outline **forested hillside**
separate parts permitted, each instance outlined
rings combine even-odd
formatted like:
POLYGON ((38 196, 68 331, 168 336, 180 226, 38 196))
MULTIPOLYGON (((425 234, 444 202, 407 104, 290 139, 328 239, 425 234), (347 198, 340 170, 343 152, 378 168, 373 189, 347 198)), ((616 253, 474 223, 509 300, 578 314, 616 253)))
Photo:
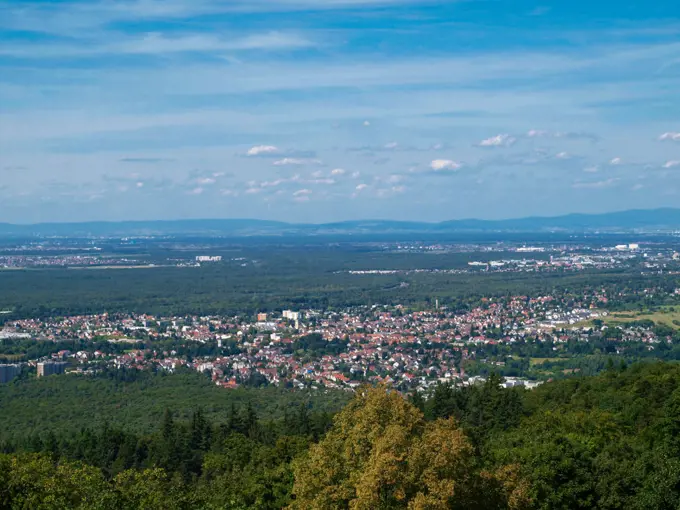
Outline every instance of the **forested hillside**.
POLYGON ((601 375, 547 383, 536 390, 502 389, 494 376, 481 386, 458 388, 441 385, 429 395, 412 395, 408 400, 386 387, 362 388, 335 418, 299 403, 284 407, 282 416, 259 420, 255 407, 246 401, 229 408, 224 418, 216 414, 210 419, 197 407, 186 420, 170 406, 149 433, 120 424, 52 430, 47 425, 40 433, 13 424, 12 438, 0 444, 0 508, 169 508, 272 508, 433 509, 455 508, 572 509, 677 509, 680 501, 680 364, 650 363, 611 367, 601 375))
POLYGON ((317 390, 287 390, 273 386, 264 388, 240 388, 227 391, 217 387, 205 376, 194 371, 180 370, 176 374, 122 369, 102 372, 96 376, 71 375, 66 377, 31 378, 0 386, 0 441, 19 433, 23 435, 50 430, 56 433, 78 431, 83 427, 98 427, 106 424, 133 432, 148 433, 156 429, 168 408, 180 420, 188 420, 196 409, 201 408, 206 418, 219 422, 227 421, 233 408, 250 404, 262 419, 281 419, 288 410, 303 404, 318 412, 339 410, 350 397, 346 392, 321 389, 317 390))

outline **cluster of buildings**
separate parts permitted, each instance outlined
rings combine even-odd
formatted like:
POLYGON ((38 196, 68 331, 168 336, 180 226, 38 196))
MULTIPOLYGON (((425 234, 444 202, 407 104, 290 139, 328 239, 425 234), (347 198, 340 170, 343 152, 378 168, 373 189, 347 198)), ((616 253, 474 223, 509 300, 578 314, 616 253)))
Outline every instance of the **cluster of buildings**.
MULTIPOLYGON (((376 305, 351 307, 343 310, 290 310, 262 312, 251 316, 157 316, 145 314, 103 314, 8 321, 0 334, 0 340, 31 339, 38 342, 54 342, 55 348, 49 357, 28 361, 41 377, 73 371, 89 373, 105 367, 162 370, 172 372, 182 367, 208 374, 217 385, 227 388, 249 385, 273 384, 288 387, 324 387, 350 390, 365 382, 388 382, 403 390, 424 389, 443 381, 471 384, 477 382, 466 371, 494 348, 540 342, 556 345, 613 337, 622 342, 642 342, 652 349, 659 340, 650 327, 620 326, 621 334, 609 335, 605 323, 607 302, 620 296, 614 290, 594 289, 587 292, 538 296, 512 296, 483 298, 467 310, 450 310, 436 301, 431 309, 414 310, 399 306, 376 305), (80 340, 78 350, 72 353, 60 346, 60 341, 80 340)), ((18 365, 3 365, 0 369, 0 381, 6 382, 17 376, 18 365)), ((669 291, 654 287, 627 291, 650 297, 669 291)), ((516 378, 506 380, 506 384, 532 386, 533 382, 516 378)), ((502 358, 492 358, 490 362, 502 366, 502 358)))
POLYGON ((38 267, 76 267, 99 266, 123 266, 138 265, 144 263, 140 261, 124 257, 115 257, 91 255, 5 255, 0 257, 0 268, 11 269, 38 267))
POLYGON ((197 263, 206 263, 204 262, 212 263, 221 262, 222 260, 222 256, 217 256, 199 255, 201 256, 196 256, 195 259, 197 263))
POLYGON ((68 364, 67 362, 43 361, 45 362, 37 362, 37 376, 40 377, 62 374, 64 373, 68 364))
MULTIPOLYGON (((357 275, 391 275, 398 274, 405 275, 422 273, 441 274, 462 274, 477 273, 481 271, 488 272, 541 272, 564 271, 581 271, 591 269, 612 269, 629 263, 634 256, 628 253, 600 254, 588 254, 569 253, 561 255, 552 255, 546 258, 502 258, 495 260, 468 260, 466 268, 430 269, 392 269, 348 270, 346 274, 357 275)), ((524 253, 542 250, 527 247, 524 252, 519 247, 518 252, 524 253)))
POLYGON ((68 363, 63 361, 41 361, 25 364, 20 363, 6 364, 0 364, 0 384, 11 382, 11 381, 20 376, 25 366, 35 365, 37 370, 37 376, 42 377, 61 374, 65 373, 68 363))
POLYGON ((475 345, 509 344, 530 338, 539 341, 556 340, 556 327, 601 317, 603 313, 595 305, 603 296, 595 294, 567 306, 559 298, 548 296, 532 298, 525 296, 484 299, 481 305, 466 312, 453 312, 437 306, 432 310, 412 311, 400 306, 369 306, 349 308, 341 312, 313 310, 260 313, 253 317, 243 316, 227 317, 215 316, 161 317, 141 314, 113 315, 108 314, 10 321, 4 330, 7 335, 27 335, 39 341, 80 340, 131 344, 125 349, 69 351, 57 351, 47 360, 35 360, 39 376, 62 373, 68 364, 81 371, 89 371, 103 366, 174 371, 181 366, 209 373, 216 384, 229 388, 244 384, 260 383, 297 387, 309 386, 351 389, 365 382, 389 382, 403 389, 422 389, 441 381, 466 382, 465 361, 476 357, 475 345), (193 357, 178 355, 179 348, 171 345, 210 345, 212 354, 193 357))

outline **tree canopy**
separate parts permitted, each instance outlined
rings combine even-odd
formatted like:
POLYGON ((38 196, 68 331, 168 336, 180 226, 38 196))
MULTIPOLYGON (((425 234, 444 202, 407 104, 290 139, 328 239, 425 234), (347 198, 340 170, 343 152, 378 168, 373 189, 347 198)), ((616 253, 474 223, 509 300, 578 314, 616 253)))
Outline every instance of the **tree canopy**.
POLYGON ((383 387, 363 387, 351 403, 336 416, 332 428, 321 442, 311 447, 308 453, 294 464, 295 482, 293 490, 295 499, 291 507, 295 509, 323 509, 346 508, 357 510, 381 509, 518 508, 526 501, 522 495, 523 485, 508 475, 512 471, 507 469, 497 473, 481 472, 470 441, 452 418, 427 422, 422 412, 396 392, 383 387))

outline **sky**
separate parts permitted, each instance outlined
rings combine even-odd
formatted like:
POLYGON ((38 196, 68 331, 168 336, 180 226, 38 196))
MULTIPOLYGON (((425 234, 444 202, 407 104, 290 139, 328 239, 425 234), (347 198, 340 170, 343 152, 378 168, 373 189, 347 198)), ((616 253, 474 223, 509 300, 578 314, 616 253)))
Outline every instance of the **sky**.
POLYGON ((253 218, 305 222, 376 219, 435 221, 466 218, 492 219, 680 206, 680 2, 631 0, 438 0, 0 0, 0 222, 22 222, 206 218, 253 218))

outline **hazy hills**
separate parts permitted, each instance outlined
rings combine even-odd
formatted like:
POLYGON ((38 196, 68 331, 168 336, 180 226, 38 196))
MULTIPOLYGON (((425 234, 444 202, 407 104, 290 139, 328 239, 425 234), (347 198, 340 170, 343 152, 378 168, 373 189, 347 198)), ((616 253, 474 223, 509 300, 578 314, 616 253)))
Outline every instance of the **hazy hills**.
POLYGON ((600 214, 573 214, 555 217, 535 217, 501 220, 462 219, 435 223, 381 220, 365 220, 318 224, 297 224, 273 221, 246 219, 224 219, 143 221, 18 224, 0 223, 0 236, 129 236, 152 235, 211 235, 231 237, 256 236, 376 235, 395 234, 441 234, 475 232, 485 233, 538 232, 630 232, 634 231, 665 232, 680 230, 680 209, 664 208, 651 210, 633 210, 600 214))

